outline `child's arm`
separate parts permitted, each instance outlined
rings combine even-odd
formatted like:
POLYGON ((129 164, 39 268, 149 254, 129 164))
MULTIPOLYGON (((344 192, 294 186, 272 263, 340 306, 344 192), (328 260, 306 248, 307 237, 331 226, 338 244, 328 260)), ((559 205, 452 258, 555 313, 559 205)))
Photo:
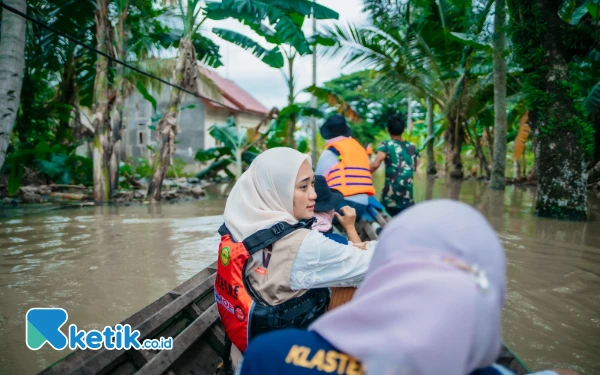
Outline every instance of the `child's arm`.
POLYGON ((357 244, 362 242, 357 232, 355 227, 356 215, 356 210, 349 206, 343 206, 340 210, 343 216, 336 212, 334 213, 338 220, 344 228, 346 232, 349 241, 357 244))
POLYGON ((375 172, 380 166, 387 156, 387 153, 386 153, 382 151, 378 151, 375 159, 370 165, 370 169, 371 173, 375 172))

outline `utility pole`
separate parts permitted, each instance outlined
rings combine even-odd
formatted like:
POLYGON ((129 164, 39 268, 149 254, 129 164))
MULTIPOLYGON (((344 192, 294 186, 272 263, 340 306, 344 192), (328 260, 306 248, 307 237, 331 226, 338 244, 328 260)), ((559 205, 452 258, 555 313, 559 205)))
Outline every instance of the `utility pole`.
MULTIPOLYGON (((312 135, 311 150, 312 162, 315 166, 317 162, 317 129, 316 118, 312 116, 311 121, 311 127, 312 135)), ((317 44, 313 45, 312 65, 313 85, 316 86, 317 84, 317 71, 316 73, 317 65, 317 58, 316 54, 317 48, 317 44)), ((313 22, 313 35, 317 35, 316 26, 316 18, 313 11, 313 16, 312 14, 313 22)), ((317 97, 313 94, 311 101, 311 106, 316 109, 317 106, 317 97)), ((314 0, 315 5, 317 0, 314 0)))

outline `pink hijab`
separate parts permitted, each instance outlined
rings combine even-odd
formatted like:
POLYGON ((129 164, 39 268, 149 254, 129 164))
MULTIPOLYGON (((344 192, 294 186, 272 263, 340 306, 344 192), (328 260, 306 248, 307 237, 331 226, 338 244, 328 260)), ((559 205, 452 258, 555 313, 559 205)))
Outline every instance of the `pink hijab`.
POLYGON ((350 302, 319 319, 310 327, 337 348, 359 359, 365 366, 367 374, 446 375, 465 375, 494 363, 501 350, 501 316, 505 292, 505 263, 504 250, 494 231, 480 213, 468 205, 451 200, 437 200, 419 204, 407 210, 390 222, 383 231, 365 279, 350 302))

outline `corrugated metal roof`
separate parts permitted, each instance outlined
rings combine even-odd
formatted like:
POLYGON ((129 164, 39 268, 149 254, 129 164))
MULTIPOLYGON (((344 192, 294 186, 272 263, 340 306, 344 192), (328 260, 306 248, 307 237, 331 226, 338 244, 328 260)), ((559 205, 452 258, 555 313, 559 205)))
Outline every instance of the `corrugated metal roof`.
POLYGON ((226 106, 256 113, 260 115, 268 115, 269 111, 266 107, 257 100, 233 81, 222 77, 219 74, 212 70, 205 68, 204 71, 207 76, 217 85, 222 95, 226 106))

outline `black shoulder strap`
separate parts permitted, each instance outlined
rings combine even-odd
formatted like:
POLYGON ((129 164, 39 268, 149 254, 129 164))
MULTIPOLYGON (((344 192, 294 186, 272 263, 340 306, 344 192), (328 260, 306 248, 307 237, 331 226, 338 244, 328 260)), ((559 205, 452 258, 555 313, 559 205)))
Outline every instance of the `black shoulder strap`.
POLYGON ((227 234, 231 234, 227 227, 226 227, 225 223, 223 223, 218 230, 218 233, 222 236, 227 234))
POLYGON ((337 156, 339 157, 341 155, 340 151, 339 151, 333 146, 329 147, 328 150, 332 152, 337 156))
POLYGON ((314 222, 314 218, 306 221, 301 221, 294 225, 283 222, 278 223, 267 229, 261 230, 246 238, 243 242, 244 246, 250 255, 252 255, 258 251, 263 249, 274 243, 278 240, 298 229, 305 228, 310 229, 314 222))

